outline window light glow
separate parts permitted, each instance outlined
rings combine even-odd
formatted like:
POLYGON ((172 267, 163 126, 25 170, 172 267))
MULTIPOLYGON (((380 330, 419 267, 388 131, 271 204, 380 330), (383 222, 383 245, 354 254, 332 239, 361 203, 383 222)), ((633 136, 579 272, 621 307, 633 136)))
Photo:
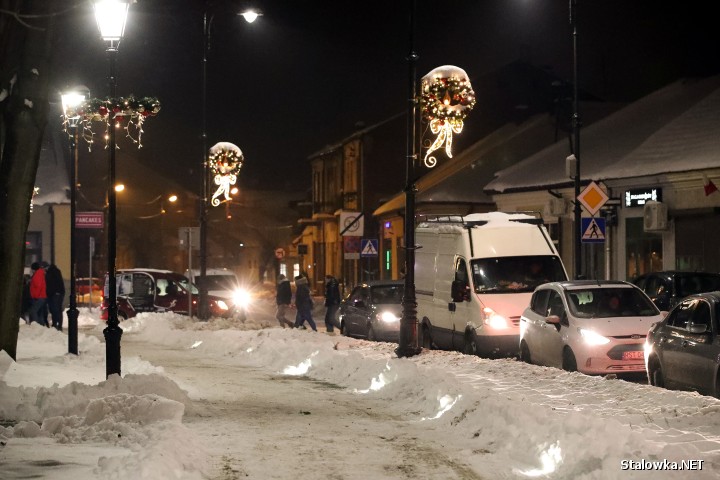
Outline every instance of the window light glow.
POLYGON ((381 389, 385 386, 389 384, 397 378, 386 374, 391 371, 390 363, 387 362, 383 371, 377 376, 371 379, 371 386, 367 389, 361 390, 355 389, 354 391, 355 393, 366 394, 372 391, 377 391, 381 389))

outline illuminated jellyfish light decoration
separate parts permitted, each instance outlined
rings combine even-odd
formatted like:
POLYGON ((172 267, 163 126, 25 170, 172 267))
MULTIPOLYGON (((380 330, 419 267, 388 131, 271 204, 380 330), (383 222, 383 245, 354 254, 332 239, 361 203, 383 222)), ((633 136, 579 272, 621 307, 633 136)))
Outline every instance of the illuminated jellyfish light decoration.
POLYGON ((429 169, 437 165, 437 159, 432 155, 435 151, 444 147, 448 157, 452 159, 452 139, 453 133, 458 134, 462 132, 465 118, 475 106, 476 100, 469 78, 463 69, 452 65, 445 65, 434 69, 422 78, 421 85, 422 115, 429 123, 430 131, 437 136, 427 151, 424 157, 424 163, 429 169))
POLYGON ((240 170, 244 161, 244 157, 240 148, 233 144, 228 142, 219 142, 209 150, 209 164, 214 176, 214 182, 218 187, 212 197, 211 202, 212 206, 219 206, 221 202, 231 200, 230 191, 231 185, 235 185, 240 170), (220 200, 221 195, 225 200, 220 200))

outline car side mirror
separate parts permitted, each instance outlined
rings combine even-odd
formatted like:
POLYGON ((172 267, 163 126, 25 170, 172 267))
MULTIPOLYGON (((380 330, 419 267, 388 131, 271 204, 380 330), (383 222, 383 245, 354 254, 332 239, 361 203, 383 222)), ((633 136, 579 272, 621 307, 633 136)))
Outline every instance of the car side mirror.
POLYGON ((557 315, 550 315, 545 318, 547 324, 560 325, 561 321, 561 318, 557 315))
POLYGON ((688 327, 688 331, 693 334, 699 334, 706 333, 707 331, 707 326, 705 325, 690 324, 688 327))
POLYGON ((469 301, 470 299, 468 288, 467 284, 460 280, 454 280, 451 285, 451 297, 454 302, 458 302, 469 301))

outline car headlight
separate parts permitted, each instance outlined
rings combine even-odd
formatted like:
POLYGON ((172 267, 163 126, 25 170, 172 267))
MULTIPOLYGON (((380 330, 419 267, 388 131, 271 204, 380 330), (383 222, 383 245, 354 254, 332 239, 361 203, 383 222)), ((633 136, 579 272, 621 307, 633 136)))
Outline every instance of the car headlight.
POLYGON ((247 307, 250 303, 251 299, 250 295, 248 291, 244 289, 238 289, 233 292, 233 301, 235 306, 243 308, 247 307))
POLYGON ((223 310, 228 310, 229 308, 225 301, 221 300, 217 300, 216 303, 219 308, 223 310))
POLYGON ((508 328, 508 323, 504 316, 498 314, 492 309, 488 307, 483 308, 484 318, 484 323, 490 327, 494 329, 504 329, 508 328))
POLYGON ((609 343, 610 341, 609 339, 591 330, 586 329, 578 328, 579 333, 585 342, 590 345, 603 345, 609 343))
POLYGON ((386 323, 391 323, 400 321, 400 317, 397 316, 393 313, 388 311, 384 311, 382 312, 377 314, 377 319, 386 323))

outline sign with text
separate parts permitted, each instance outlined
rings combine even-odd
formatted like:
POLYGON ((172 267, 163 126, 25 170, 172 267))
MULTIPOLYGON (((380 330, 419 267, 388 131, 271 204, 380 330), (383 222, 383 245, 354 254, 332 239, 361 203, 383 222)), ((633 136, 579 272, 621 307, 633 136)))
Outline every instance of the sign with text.
POLYGON ((657 187, 652 188, 634 189, 625 191, 625 200, 624 207, 641 207, 645 205, 647 201, 653 201, 662 202, 662 189, 657 187))
POLYGON ((104 216, 103 212, 77 212, 75 215, 75 228, 91 228, 102 229, 104 226, 104 216))

